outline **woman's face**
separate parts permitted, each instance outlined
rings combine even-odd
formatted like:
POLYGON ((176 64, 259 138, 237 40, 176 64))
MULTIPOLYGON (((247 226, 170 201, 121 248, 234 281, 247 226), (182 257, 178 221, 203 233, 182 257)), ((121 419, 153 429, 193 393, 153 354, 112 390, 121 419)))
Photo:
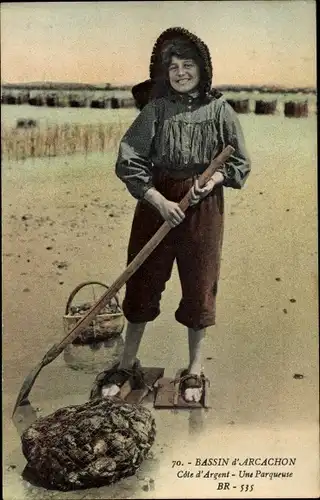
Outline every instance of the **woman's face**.
POLYGON ((183 93, 188 93, 196 89, 200 81, 200 71, 198 65, 191 59, 180 59, 173 55, 169 69, 169 80, 172 88, 178 92, 183 93))

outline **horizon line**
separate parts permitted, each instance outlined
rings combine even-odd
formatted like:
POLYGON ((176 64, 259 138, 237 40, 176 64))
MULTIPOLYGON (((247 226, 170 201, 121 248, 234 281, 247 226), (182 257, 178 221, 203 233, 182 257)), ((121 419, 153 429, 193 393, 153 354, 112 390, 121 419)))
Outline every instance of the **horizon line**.
MULTIPOLYGON (((2 86, 8 85, 12 86, 17 85, 21 86, 26 85, 53 84, 74 85, 93 86, 102 87, 102 86, 106 87, 105 90, 108 90, 108 85, 110 88, 110 90, 115 89, 121 87, 132 87, 138 83, 121 83, 99 82, 85 82, 73 81, 51 80, 37 80, 39 81, 11 82, 0 82, 1 87, 2 86)), ((316 90, 317 87, 313 85, 304 85, 290 86, 282 84, 276 83, 252 83, 242 84, 222 83, 214 86, 212 88, 227 87, 261 87, 296 88, 306 88, 316 90)))

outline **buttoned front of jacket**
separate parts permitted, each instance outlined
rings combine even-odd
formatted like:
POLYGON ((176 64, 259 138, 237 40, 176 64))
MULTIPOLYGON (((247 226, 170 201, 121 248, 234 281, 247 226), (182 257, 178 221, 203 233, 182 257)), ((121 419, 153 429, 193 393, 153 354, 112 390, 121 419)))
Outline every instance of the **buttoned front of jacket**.
POLYGON ((152 186, 152 174, 154 169, 163 169, 188 173, 188 170, 202 172, 227 144, 233 145, 235 151, 221 170, 225 178, 224 185, 236 188, 241 188, 250 170, 250 161, 246 150, 241 127, 236 114, 223 97, 217 98, 210 98, 204 103, 197 97, 173 94, 166 97, 156 99, 145 106, 121 141, 116 168, 116 174, 126 183, 131 194, 137 198, 142 198, 146 190, 152 186))

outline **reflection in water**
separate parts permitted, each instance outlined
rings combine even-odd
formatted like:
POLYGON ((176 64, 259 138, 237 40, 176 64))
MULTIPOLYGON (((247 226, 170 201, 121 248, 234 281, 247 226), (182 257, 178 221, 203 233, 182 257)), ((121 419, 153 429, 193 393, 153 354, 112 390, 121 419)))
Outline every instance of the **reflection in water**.
POLYGON ((204 415, 205 409, 201 408, 194 408, 189 411, 189 434, 192 435, 198 435, 203 431, 204 431, 205 426, 204 415))
POLYGON ((155 489, 155 480, 152 478, 146 478, 146 479, 142 487, 142 490, 147 492, 156 490, 155 489))
POLYGON ((187 412, 188 414, 188 431, 190 436, 197 436, 205 430, 205 415, 209 410, 205 408, 193 408, 189 409, 185 408, 174 408, 169 411, 173 414, 176 415, 187 412))
POLYGON ((124 342, 122 334, 104 341, 85 345, 77 344, 69 344, 64 351, 64 359, 68 367, 74 370, 81 370, 87 373, 97 373, 110 367, 117 363, 123 352, 124 342))
MULTIPOLYGON (((149 451, 146 458, 141 466, 139 471, 136 473, 136 477, 139 481, 141 490, 148 492, 156 490, 156 484, 155 477, 158 475, 160 466, 160 458, 155 455, 155 452, 149 451)), ((136 491, 132 491, 133 495, 136 491)), ((133 487, 136 488, 136 485, 133 487)))

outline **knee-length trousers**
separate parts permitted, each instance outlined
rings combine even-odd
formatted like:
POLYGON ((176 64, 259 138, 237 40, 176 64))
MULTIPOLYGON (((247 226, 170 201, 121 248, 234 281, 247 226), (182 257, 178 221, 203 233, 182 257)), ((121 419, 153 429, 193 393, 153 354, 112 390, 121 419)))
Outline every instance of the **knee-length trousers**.
MULTIPOLYGON (((154 320, 160 313, 160 302, 166 283, 170 279, 174 263, 176 260, 181 286, 182 295, 178 308, 175 313, 176 320, 187 327, 198 330, 215 324, 216 314, 216 301, 220 268, 224 221, 224 210, 223 187, 221 185, 215 187, 211 193, 196 205, 187 209, 184 221, 170 231, 137 271, 127 282, 123 306, 124 315, 129 322, 136 323, 148 322, 154 320)), ((144 200, 140 200, 137 204, 134 215, 128 247, 127 263, 128 265, 164 222, 160 214, 154 207, 144 200)), ((169 200, 179 202, 192 186, 195 178, 174 179, 162 171, 154 176, 154 187, 169 200)))

